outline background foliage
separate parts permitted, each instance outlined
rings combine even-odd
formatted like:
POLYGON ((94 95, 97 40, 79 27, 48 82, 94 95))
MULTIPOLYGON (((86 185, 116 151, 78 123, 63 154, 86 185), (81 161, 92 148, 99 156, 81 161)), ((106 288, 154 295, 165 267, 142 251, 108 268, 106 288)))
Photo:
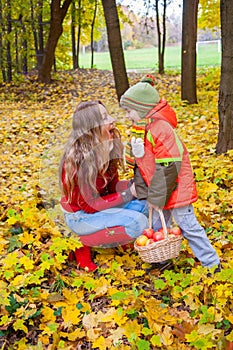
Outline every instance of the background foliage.
MULTIPOLYGON (((215 148, 218 129, 217 101, 218 97, 219 69, 198 73, 198 95, 199 104, 190 106, 180 102, 180 77, 174 74, 157 76, 157 87, 161 96, 166 98, 177 111, 179 121, 178 132, 189 149, 199 192, 199 199, 195 206, 197 217, 204 226, 221 259, 223 270, 218 274, 207 277, 208 271, 195 260, 185 240, 180 257, 174 261, 174 269, 160 274, 157 270, 148 274, 145 270, 151 265, 143 263, 133 250, 124 251, 121 247, 113 249, 94 249, 93 253, 100 268, 94 273, 87 273, 66 260, 69 251, 80 246, 79 240, 69 232, 63 222, 58 203, 59 197, 57 174, 60 155, 70 129, 71 115, 77 103, 83 99, 101 99, 115 118, 125 142, 128 136, 128 126, 122 110, 118 108, 112 72, 94 70, 60 74, 51 85, 35 84, 35 77, 30 75, 15 83, 0 85, 0 94, 2 161, 2 183, 0 197, 1 226, 0 287, 0 349, 142 349, 226 349, 233 341, 233 286, 232 234, 233 230, 232 215, 233 192, 232 179, 232 151, 216 157, 215 148)), ((129 74, 131 84, 139 80, 141 75, 129 74)), ((121 176, 130 178, 130 171, 121 176)))
MULTIPOLYGON (((0 81, 10 81, 16 79, 19 74, 29 72, 33 69, 38 69, 41 65, 51 22, 51 2, 47 0, 23 0, 19 2, 15 0, 0 0, 0 81)), ((74 44, 76 55, 79 51, 80 64, 76 62, 80 68, 91 66, 90 49, 93 44, 96 58, 94 65, 99 69, 111 69, 108 50, 108 44, 105 21, 101 1, 74 0, 68 11, 63 23, 63 33, 59 39, 55 53, 54 70, 63 70, 76 68, 73 61, 72 44, 74 44), (110 65, 102 67, 98 65, 100 52, 106 55, 110 65), (91 32, 95 5, 96 1, 98 6, 93 31, 93 43, 91 43, 91 32)), ((143 68, 154 68, 158 60, 156 47, 158 43, 155 12, 151 3, 142 1, 141 5, 136 1, 117 1, 119 18, 121 27, 121 34, 127 62, 127 50, 146 48, 151 48, 153 53, 153 60, 148 59, 145 53, 143 68), (150 12, 146 15, 146 7, 150 7, 150 12)), ((211 40, 220 38, 220 11, 219 0, 209 1, 201 0, 199 8, 198 40, 211 40)), ((182 29, 181 22, 181 2, 173 1, 167 2, 168 11, 166 22, 166 44, 171 45, 180 45, 182 29)), ((170 59, 167 67, 176 67, 177 63, 170 63, 170 59)), ((173 53, 168 54, 173 58, 173 53)), ((65 2, 61 0, 61 6, 65 2)), ((132 67, 128 66, 126 61, 127 69, 132 67)))

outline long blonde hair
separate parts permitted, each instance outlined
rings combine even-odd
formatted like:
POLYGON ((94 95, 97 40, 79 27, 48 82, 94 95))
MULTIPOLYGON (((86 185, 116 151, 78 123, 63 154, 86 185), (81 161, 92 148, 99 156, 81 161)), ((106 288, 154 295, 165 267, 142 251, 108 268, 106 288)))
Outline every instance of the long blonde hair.
POLYGON ((105 174, 107 170, 110 174, 114 175, 116 169, 119 165, 123 167, 123 143, 122 145, 120 134, 116 127, 112 131, 114 135, 113 142, 113 147, 111 151, 109 141, 103 137, 103 129, 102 127, 104 123, 99 107, 102 103, 99 101, 87 101, 85 102, 81 102, 77 107, 73 115, 72 130, 66 144, 65 149, 60 165, 60 173, 59 177, 61 190, 68 198, 68 202, 71 202, 73 192, 76 184, 78 184, 81 192, 84 193, 84 186, 88 186, 92 189, 93 194, 97 194, 96 185, 96 181, 98 174, 102 175, 106 182, 105 174), (65 169, 65 186, 62 180, 62 174, 65 169))

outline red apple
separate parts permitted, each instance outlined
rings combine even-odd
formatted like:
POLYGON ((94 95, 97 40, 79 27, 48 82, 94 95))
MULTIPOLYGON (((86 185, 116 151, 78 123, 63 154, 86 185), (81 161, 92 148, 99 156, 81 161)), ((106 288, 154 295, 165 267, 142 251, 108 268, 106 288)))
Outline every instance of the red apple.
POLYGON ((144 230, 142 234, 144 235, 148 238, 152 238, 154 233, 154 230, 152 228, 148 228, 144 230))
POLYGON ((170 234, 172 234, 176 236, 182 235, 181 234, 181 229, 178 227, 174 227, 170 229, 170 234))
POLYGON ((156 242, 164 239, 164 233, 159 231, 155 231, 157 232, 154 232, 153 236, 153 240, 156 242))
MULTIPOLYGON (((163 228, 161 228, 157 231, 164 233, 164 232, 163 228)), ((167 228, 167 232, 169 235, 170 232, 170 228, 167 228)))

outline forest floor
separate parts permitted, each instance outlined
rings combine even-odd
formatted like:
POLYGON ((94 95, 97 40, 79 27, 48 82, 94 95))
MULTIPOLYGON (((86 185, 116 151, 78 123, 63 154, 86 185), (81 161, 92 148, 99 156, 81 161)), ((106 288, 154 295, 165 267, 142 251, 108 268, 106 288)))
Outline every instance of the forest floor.
MULTIPOLYGON (((180 256, 173 260, 174 266, 172 270, 146 272, 151 265, 143 262, 137 252, 131 248, 125 251, 120 247, 109 249, 93 248, 93 257, 99 268, 92 274, 80 269, 67 259, 69 251, 80 246, 79 240, 65 226, 59 204, 58 167, 63 148, 71 128, 72 112, 81 100, 102 100, 115 120, 125 143, 128 139, 129 125, 118 105, 112 73, 108 71, 88 70, 79 70, 57 74, 52 84, 46 85, 38 83, 35 76, 25 77, 14 83, 0 85, 1 140, 2 152, 0 206, 1 219, 0 294, 0 346, 2 350, 79 349, 108 349, 145 350, 232 349, 233 337, 233 222, 232 217, 233 207, 233 150, 221 155, 215 154, 218 132, 218 115, 217 111, 219 80, 219 69, 211 70, 197 76, 198 105, 188 105, 180 100, 180 76, 168 74, 163 76, 155 75, 160 96, 167 99, 177 113, 179 123, 177 131, 189 150, 200 199, 194 205, 197 218, 205 228, 208 236, 220 257, 223 269, 215 275, 196 261, 186 241, 183 241, 180 256)), ((136 83, 143 74, 129 73, 130 84, 136 83)), ((128 170, 120 173, 122 178, 130 178, 133 174, 128 170)))

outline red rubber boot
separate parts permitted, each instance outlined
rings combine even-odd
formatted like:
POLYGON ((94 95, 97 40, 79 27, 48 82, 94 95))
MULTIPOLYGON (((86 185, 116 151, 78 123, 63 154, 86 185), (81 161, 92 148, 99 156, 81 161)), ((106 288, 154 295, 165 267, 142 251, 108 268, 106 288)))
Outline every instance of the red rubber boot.
POLYGON ((74 254, 75 254, 76 261, 79 266, 84 269, 88 269, 88 271, 93 271, 97 269, 99 267, 92 261, 91 256, 91 248, 88 246, 84 246, 80 248, 75 250, 74 254))

